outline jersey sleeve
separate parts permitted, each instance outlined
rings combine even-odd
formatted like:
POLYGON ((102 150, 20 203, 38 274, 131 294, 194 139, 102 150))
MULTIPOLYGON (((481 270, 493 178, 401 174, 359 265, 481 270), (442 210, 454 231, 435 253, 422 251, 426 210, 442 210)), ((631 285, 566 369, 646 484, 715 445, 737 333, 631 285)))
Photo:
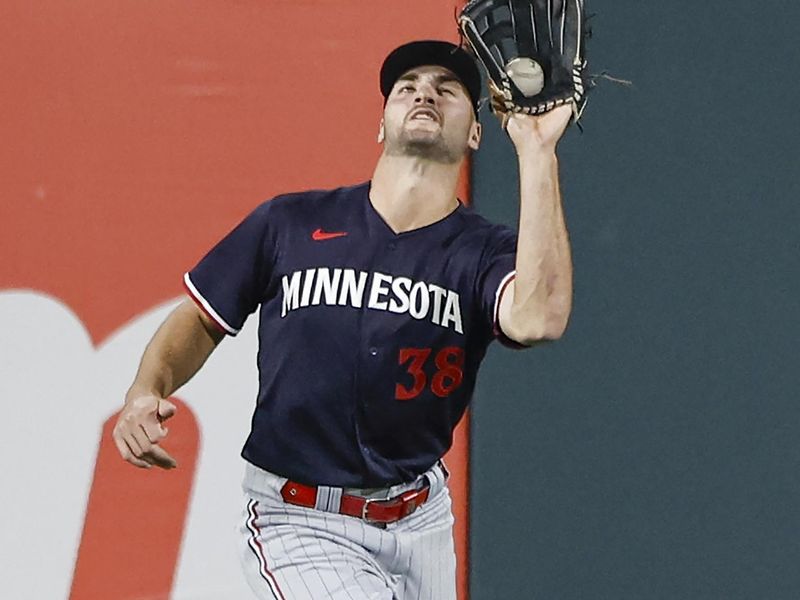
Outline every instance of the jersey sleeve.
POLYGON ((480 295, 481 309, 494 338, 510 348, 518 349, 526 347, 509 338, 502 332, 499 322, 499 311, 500 301, 504 293, 515 276, 517 236, 513 230, 506 226, 494 225, 490 231, 489 238, 479 267, 478 278, 478 291, 480 295))
POLYGON ((184 275, 184 285, 188 294, 196 303, 217 325, 223 332, 235 336, 241 329, 248 316, 258 308, 269 285, 277 251, 276 242, 271 230, 270 215, 270 202, 258 207, 208 252, 193 269, 184 275))

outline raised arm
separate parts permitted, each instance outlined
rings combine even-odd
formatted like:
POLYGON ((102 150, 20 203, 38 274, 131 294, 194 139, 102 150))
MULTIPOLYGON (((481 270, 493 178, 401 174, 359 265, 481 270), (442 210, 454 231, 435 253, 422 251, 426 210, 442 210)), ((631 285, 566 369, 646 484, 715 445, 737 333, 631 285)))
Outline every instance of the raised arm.
POLYGON ((174 414, 175 406, 166 399, 193 376, 201 367, 224 336, 216 324, 199 309, 192 300, 187 299, 173 311, 159 328, 145 349, 135 380, 126 394, 125 403, 113 431, 113 438, 123 459, 139 467, 148 468, 154 465, 166 469, 176 467, 176 462, 159 444, 168 432, 162 423, 174 414))
POLYGON ((520 215, 515 277, 501 297, 498 316, 500 327, 506 336, 524 345, 530 345, 538 341, 560 338, 566 328, 572 305, 572 267, 570 247, 561 204, 556 147, 572 114, 568 104, 539 116, 513 115, 508 120, 507 131, 513 142, 518 156, 520 175, 520 215))

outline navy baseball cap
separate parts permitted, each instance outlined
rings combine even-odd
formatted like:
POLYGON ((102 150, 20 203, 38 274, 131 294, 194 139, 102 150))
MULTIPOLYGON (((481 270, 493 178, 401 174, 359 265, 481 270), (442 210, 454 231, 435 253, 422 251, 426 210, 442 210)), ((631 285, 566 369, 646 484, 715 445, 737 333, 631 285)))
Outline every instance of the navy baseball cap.
POLYGON ((482 88, 480 71, 474 59, 461 47, 446 41, 430 40, 409 42, 397 48, 388 55, 383 64, 380 73, 380 86, 383 97, 387 99, 396 81, 406 72, 417 67, 427 65, 437 65, 448 69, 456 75, 465 87, 471 100, 474 109, 477 115, 482 88))

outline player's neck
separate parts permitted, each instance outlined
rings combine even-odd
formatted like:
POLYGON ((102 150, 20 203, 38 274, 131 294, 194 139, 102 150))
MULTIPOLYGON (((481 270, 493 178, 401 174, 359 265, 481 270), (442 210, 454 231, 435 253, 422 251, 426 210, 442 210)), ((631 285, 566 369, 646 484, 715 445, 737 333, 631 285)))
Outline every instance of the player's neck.
POLYGON ((380 157, 373 175, 370 193, 370 199, 375 209, 392 229, 398 233, 424 227, 444 218, 458 206, 456 192, 460 171, 460 164, 442 164, 413 157, 397 156, 388 156, 384 154, 380 157))

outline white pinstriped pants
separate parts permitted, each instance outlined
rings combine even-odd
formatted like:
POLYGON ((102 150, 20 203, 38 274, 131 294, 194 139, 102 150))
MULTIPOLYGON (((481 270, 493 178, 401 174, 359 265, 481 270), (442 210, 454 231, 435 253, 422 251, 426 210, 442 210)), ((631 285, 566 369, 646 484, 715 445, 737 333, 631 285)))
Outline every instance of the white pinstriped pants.
MULTIPOLYGON (((383 529, 349 516, 286 504, 279 494, 285 479, 248 464, 243 486, 246 504, 240 528, 240 557, 247 581, 260 600, 456 600, 455 568, 456 564, 452 533, 453 521, 450 496, 441 467, 437 465, 428 472, 433 480, 429 499, 411 515, 383 529)), ((392 487, 391 495, 400 494, 413 485, 392 487)))

